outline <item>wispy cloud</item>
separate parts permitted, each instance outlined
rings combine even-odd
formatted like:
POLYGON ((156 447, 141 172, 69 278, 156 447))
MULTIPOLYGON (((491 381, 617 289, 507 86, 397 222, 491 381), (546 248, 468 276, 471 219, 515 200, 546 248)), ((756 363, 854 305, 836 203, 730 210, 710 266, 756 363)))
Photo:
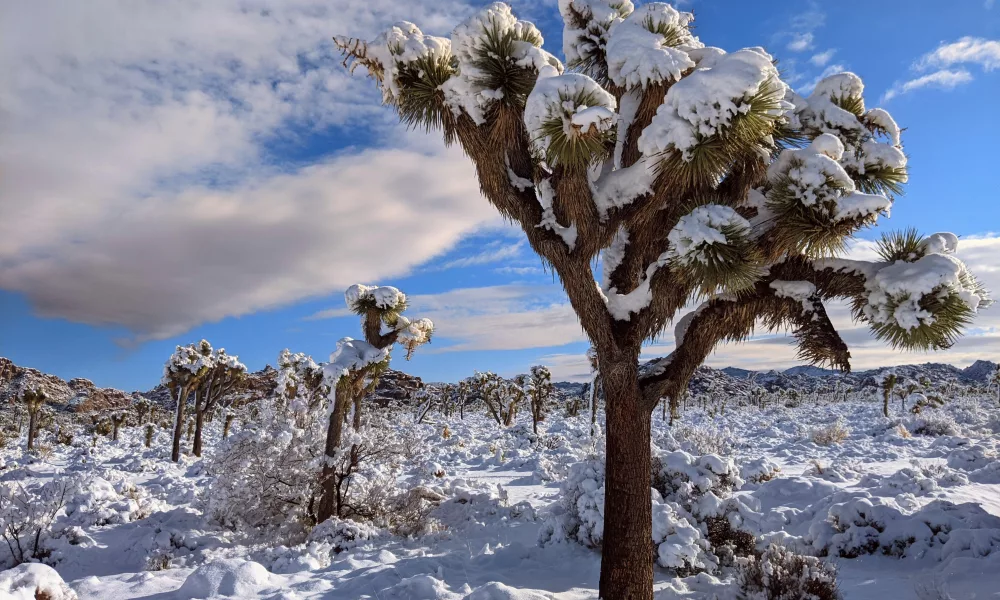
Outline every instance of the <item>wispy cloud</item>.
POLYGON ((500 240, 495 240, 490 242, 479 252, 460 258, 447 261, 437 266, 429 268, 432 270, 441 270, 486 265, 520 257, 526 244, 522 241, 510 243, 500 240))
POLYGON ((933 68, 946 68, 958 64, 977 64, 987 71, 1000 68, 1000 40, 992 40, 966 36, 955 42, 943 44, 933 51, 923 56, 917 63, 916 68, 922 70, 927 70, 933 68))
POLYGON ((1000 41, 967 36, 950 43, 943 43, 934 50, 924 55, 914 63, 913 70, 917 72, 932 72, 895 83, 883 96, 884 102, 900 95, 922 88, 932 88, 950 90, 973 81, 974 77, 970 71, 962 65, 977 65, 987 72, 1000 68, 1000 41))
POLYGON ((812 32, 803 32, 794 34, 791 40, 786 47, 793 52, 800 52, 811 49, 813 47, 814 35, 812 32))
POLYGON ((826 18, 825 14, 816 2, 809 2, 809 8, 793 16, 790 20, 787 30, 779 32, 775 37, 777 41, 785 40, 785 48, 793 52, 802 52, 814 48, 815 31, 824 25, 826 18))
POLYGON ((837 51, 834 49, 830 49, 823 52, 815 54, 809 58, 809 62, 816 66, 822 67, 829 63, 832 58, 837 51))
POLYGON ((973 77, 967 70, 950 71, 946 69, 925 75, 897 84, 885 93, 883 97, 883 102, 902 94, 926 87, 948 90, 972 81, 973 77))

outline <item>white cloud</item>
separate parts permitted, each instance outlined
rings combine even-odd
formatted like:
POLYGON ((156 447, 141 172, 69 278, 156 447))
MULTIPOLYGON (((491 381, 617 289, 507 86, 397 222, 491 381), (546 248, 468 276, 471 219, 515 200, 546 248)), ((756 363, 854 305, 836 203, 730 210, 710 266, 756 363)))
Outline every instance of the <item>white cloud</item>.
POLYGON ((887 101, 901 94, 927 87, 949 90, 972 81, 973 77, 969 72, 963 69, 958 71, 942 70, 915 78, 895 85, 884 94, 882 102, 887 101))
POLYGON ((889 100, 899 95, 922 88, 933 88, 949 90, 970 82, 975 78, 966 68, 951 69, 957 65, 978 65, 987 72, 1000 68, 1000 40, 995 40, 966 36, 955 42, 941 44, 938 48, 924 55, 914 63, 913 68, 917 72, 934 71, 927 74, 894 84, 883 96, 883 101, 889 100))
POLYGON ((520 256, 525 245, 524 240, 513 243, 506 243, 500 240, 489 242, 480 252, 445 262, 430 270, 441 270, 479 266, 516 258, 520 256))
POLYGON ((821 67, 825 66, 832 58, 837 51, 834 49, 830 49, 823 52, 815 54, 809 59, 812 64, 816 66, 821 67))
POLYGON ((124 325, 143 339, 172 337, 198 324, 272 308, 305 298, 336 292, 357 281, 373 281, 402 276, 412 268, 445 251, 465 233, 495 216, 486 201, 469 202, 479 194, 472 170, 456 151, 428 155, 405 150, 373 150, 335 158, 290 174, 267 177, 230 190, 188 188, 183 193, 145 198, 120 212, 99 231, 77 232, 74 238, 49 240, 40 250, 5 260, 0 268, 0 287, 25 293, 39 313, 96 325, 124 325))
POLYGON ((0 288, 23 292, 39 313, 93 324, 126 326, 140 339, 171 336, 199 323, 246 313, 329 292, 357 280, 397 276, 443 251, 494 214, 479 197, 472 170, 462 156, 393 128, 391 111, 381 108, 372 82, 346 74, 329 40, 335 32, 370 37, 382 26, 402 18, 418 22, 430 32, 445 33, 470 8, 457 0, 425 2, 314 0, 131 2, 95 1, 84 3, 5 3, 0 6, 0 108, 3 124, 0 147, 0 288), (401 149, 327 158, 308 168, 273 163, 267 149, 274 144, 296 145, 296 134, 360 125, 401 149))
POLYGON ((1000 68, 1000 40, 992 40, 966 36, 955 42, 940 45, 937 49, 923 56, 917 63, 916 68, 923 70, 938 68, 946 68, 958 64, 977 64, 987 71, 1000 68))
POLYGON ((788 49, 794 52, 799 52, 807 50, 813 47, 814 36, 812 32, 803 32, 794 34, 791 40, 787 45, 788 49))

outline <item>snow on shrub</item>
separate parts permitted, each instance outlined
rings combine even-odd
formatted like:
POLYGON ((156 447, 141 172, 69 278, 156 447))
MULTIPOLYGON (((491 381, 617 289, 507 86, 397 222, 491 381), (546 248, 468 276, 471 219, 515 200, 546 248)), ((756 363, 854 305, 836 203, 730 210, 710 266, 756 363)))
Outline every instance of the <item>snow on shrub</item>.
POLYGON ((779 465, 766 457, 762 457, 744 463, 740 469, 740 476, 746 483, 755 484, 759 484, 770 480, 776 477, 782 471, 779 465))
POLYGON ((221 596, 247 598, 257 597, 262 589, 271 586, 271 575, 261 564, 241 559, 223 559, 201 565, 190 574, 174 595, 179 600, 191 600, 221 596))
POLYGON ((247 535, 283 541, 290 540, 299 541, 306 535, 308 520, 306 513, 319 469, 319 434, 276 419, 270 423, 241 430, 219 446, 207 464, 208 473, 216 476, 203 495, 207 513, 216 523, 247 535))
POLYGON ((935 500, 911 514, 905 514, 898 509, 877 499, 859 497, 830 506, 825 520, 814 522, 804 540, 820 553, 850 558, 866 554, 881 554, 900 557, 930 558, 941 560, 962 556, 982 557, 1000 550, 1000 518, 986 512, 980 506, 971 503, 957 504, 940 500, 935 500))
POLYGON ((961 434, 961 428, 952 416, 946 413, 939 411, 925 411, 917 415, 904 419, 903 423, 909 432, 915 435, 920 435, 933 437, 948 436, 957 436, 961 434))
POLYGON ((771 544, 758 558, 749 560, 740 570, 738 578, 741 596, 745 600, 839 600, 843 597, 838 590, 835 567, 819 558, 800 555, 777 544, 771 544))
POLYGON ((937 492, 943 487, 949 487, 968 484, 969 478, 953 469, 940 465, 926 467, 918 466, 904 468, 890 475, 882 475, 873 473, 865 475, 858 484, 862 487, 870 488, 873 494, 884 496, 895 496, 899 494, 911 494, 917 496, 927 495, 937 492))
POLYGON ((78 596, 63 580, 57 572, 49 566, 37 563, 25 563, 11 569, 0 571, 0 597, 9 600, 77 600, 78 596))
POLYGON ((947 465, 954 469, 966 471, 974 471, 985 468, 991 464, 996 463, 998 459, 997 453, 990 447, 978 444, 966 447, 960 447, 947 455, 947 465))
POLYGON ((47 482, 23 484, 19 482, 0 482, 0 537, 5 543, 0 545, 0 566, 13 566, 35 559, 43 558, 48 552, 47 543, 52 536, 57 517, 61 514, 69 499, 76 491, 77 479, 58 476, 47 482))
POLYGON ((109 525, 132 522, 146 517, 155 511, 166 507, 165 503, 151 498, 147 492, 125 481, 120 481, 117 486, 103 478, 95 476, 85 476, 74 485, 75 493, 71 495, 66 505, 65 524, 84 527, 109 525))
POLYGON ((817 428, 811 431, 810 438, 815 444, 822 446, 828 446, 840 443, 847 439, 850 434, 850 429, 846 427, 842 419, 838 420, 823 427, 817 428))
MULTIPOLYGON (((732 491, 743 484, 734 461, 714 455, 695 456, 682 451, 676 451, 654 458, 651 498, 653 518, 652 537, 652 550, 656 563, 684 575, 705 571, 713 572, 723 565, 732 564, 733 555, 746 555, 754 549, 755 535, 740 529, 746 517, 755 513, 743 500, 732 497, 732 491)), ((538 541, 543 545, 570 541, 575 541, 589 547, 600 548, 603 542, 605 477, 604 461, 599 457, 573 465, 568 478, 562 483, 562 500, 543 524, 538 541)))
POLYGON ((308 542, 328 544, 334 554, 355 548, 379 537, 381 533, 377 528, 365 523, 333 517, 316 526, 309 534, 308 542))

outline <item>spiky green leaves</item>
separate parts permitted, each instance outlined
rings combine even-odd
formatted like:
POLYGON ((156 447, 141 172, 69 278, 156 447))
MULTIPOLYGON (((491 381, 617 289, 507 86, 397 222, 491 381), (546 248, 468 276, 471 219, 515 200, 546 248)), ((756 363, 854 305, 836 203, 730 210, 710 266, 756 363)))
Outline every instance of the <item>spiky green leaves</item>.
POLYGON ((749 223, 731 208, 714 204, 708 204, 697 207, 681 218, 668 235, 671 246, 666 256, 671 269, 680 274, 684 280, 698 287, 705 295, 718 291, 735 292, 752 286, 760 276, 759 255, 755 249, 749 223))
POLYGON ((991 303, 988 292, 953 254, 957 246, 957 238, 949 234, 937 234, 921 240, 913 230, 885 236, 879 244, 879 254, 888 261, 866 283, 868 295, 859 315, 868 320, 876 337, 897 348, 930 350, 950 347, 973 318, 977 310, 991 303))
POLYGON ((604 86, 610 84, 606 52, 609 30, 631 14, 634 10, 634 4, 629 0, 570 0, 558 3, 564 22, 563 49, 569 66, 589 76, 604 86))
POLYGON ((887 343, 896 349, 919 350, 938 350, 950 348, 960 336, 963 329, 970 324, 975 313, 959 294, 942 287, 929 294, 918 298, 908 295, 888 298, 879 308, 894 315, 898 313, 913 315, 916 324, 910 327, 901 326, 894 318, 882 322, 872 321, 871 328, 876 338, 887 343))
POLYGON ((766 156, 774 145, 772 135, 786 108, 784 98, 786 89, 768 55, 758 50, 742 50, 713 59, 711 68, 697 70, 671 86, 655 117, 642 133, 638 141, 639 150, 645 155, 661 158, 657 169, 686 190, 715 186, 734 165, 766 156))
POLYGON ((355 284, 348 288, 345 294, 345 300, 350 310, 363 317, 375 315, 383 322, 390 326, 394 326, 407 306, 406 295, 396 288, 391 286, 368 286, 360 284, 355 284))
POLYGON ((562 65, 555 57, 541 49, 542 36, 532 23, 517 19, 506 4, 494 3, 483 9, 455 28, 452 34, 452 49, 457 60, 458 73, 443 86, 447 104, 456 112, 465 112, 478 124, 484 124, 498 105, 504 105, 519 113, 540 72, 557 74, 562 72, 562 65))
POLYGON ((844 249, 845 240, 859 228, 873 223, 879 213, 888 209, 891 203, 885 196, 857 193, 854 182, 839 161, 845 151, 840 139, 831 134, 823 134, 814 139, 807 148, 784 150, 768 171, 768 180, 765 191, 766 206, 771 215, 772 228, 769 234, 775 253, 793 252, 815 257, 833 254, 844 249))
POLYGON ((824 134, 835 135, 846 148, 842 158, 838 159, 859 190, 864 193, 884 195, 890 199, 902 193, 902 186, 908 179, 907 160, 900 143, 900 129, 888 112, 882 109, 866 110, 863 96, 864 86, 860 78, 852 73, 840 73, 821 80, 807 100, 799 99, 795 119, 803 136, 810 140, 824 134))
POLYGON ((452 55, 451 42, 447 39, 424 35, 418 27, 412 23, 400 22, 387 30, 370 43, 351 38, 335 37, 334 41, 345 57, 345 64, 349 63, 352 71, 358 65, 364 66, 370 75, 378 81, 383 91, 383 101, 396 107, 403 122, 410 126, 420 126, 430 129, 444 126, 446 133, 450 132, 441 86, 455 73, 457 64, 452 55))
POLYGON ((694 16, 689 13, 682 13, 667 4, 655 2, 642 6, 611 30, 606 45, 607 70, 610 81, 621 89, 644 88, 656 84, 667 84, 681 79, 683 73, 695 67, 695 62, 684 49, 702 46, 690 33, 688 25, 694 16))
POLYGON ((564 75, 539 79, 528 98, 524 113, 524 121, 537 158, 544 161, 551 167, 560 166, 571 169, 585 168, 595 162, 605 159, 613 149, 617 115, 614 111, 616 104, 615 98, 587 76, 579 74, 564 75))

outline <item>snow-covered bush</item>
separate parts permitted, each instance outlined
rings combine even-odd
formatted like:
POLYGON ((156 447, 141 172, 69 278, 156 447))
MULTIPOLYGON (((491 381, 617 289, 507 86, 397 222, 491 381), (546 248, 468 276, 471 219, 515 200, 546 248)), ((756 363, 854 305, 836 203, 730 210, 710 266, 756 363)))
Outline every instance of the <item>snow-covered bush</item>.
POLYGON ((6 544, 0 545, 0 565, 13 566, 35 559, 43 558, 47 552, 46 543, 53 533, 52 529, 58 516, 76 491, 77 481, 72 478, 58 476, 44 483, 37 482, 25 484, 18 482, 8 482, 0 483, 0 536, 6 544))
POLYGON ((725 427, 699 424, 697 425, 681 425, 672 429, 671 434, 679 445, 679 449, 695 454, 715 454, 723 456, 732 454, 734 436, 732 431, 725 427))
POLYGON ((819 558, 799 555, 786 548, 772 543, 758 558, 750 559, 740 570, 738 579, 742 600, 839 600, 843 597, 838 590, 835 567, 819 558))
POLYGON ((866 554, 881 554, 900 557, 930 557, 941 560, 965 555, 979 557, 1000 551, 1000 518, 988 513, 975 503, 956 504, 946 501, 936 500, 909 514, 876 499, 858 497, 830 506, 825 520, 813 523, 805 539, 815 550, 825 554, 851 558, 866 554))
POLYGON ((57 572, 49 566, 37 563, 26 563, 5 571, 0 572, 0 597, 9 600, 77 600, 78 596, 63 580, 57 572))
POLYGON ((823 427, 812 430, 809 438, 816 444, 822 446, 828 446, 842 443, 850 434, 850 430, 840 418, 838 420, 823 427))
MULTIPOLYGON (((744 514, 752 512, 751 508, 732 496, 732 492, 744 483, 734 462, 715 455, 694 456, 683 451, 676 451, 654 458, 651 497, 653 520, 651 547, 656 564, 684 575, 705 571, 713 572, 723 565, 732 565, 734 556, 745 556, 752 552, 756 541, 754 535, 740 528, 744 514)), ((574 540, 588 547, 600 548, 603 542, 605 478, 604 462, 598 457, 573 465, 568 478, 562 484, 562 500, 540 529, 539 541, 543 545, 574 540)))
POLYGON ((316 526, 309 534, 308 542, 328 545, 331 552, 335 554, 352 549, 369 541, 378 538, 381 534, 379 529, 368 524, 347 519, 333 517, 316 526))
POLYGON ((765 457, 749 461, 743 464, 740 469, 740 477, 746 482, 752 484, 757 484, 769 481, 779 475, 781 471, 780 466, 768 458, 765 457))
POLYGON ((204 493, 206 513, 221 525, 246 535, 267 537, 273 540, 298 541, 305 536, 311 523, 308 511, 315 489, 321 451, 319 430, 301 429, 286 421, 277 419, 256 427, 249 427, 231 436, 219 446, 207 465, 208 473, 216 476, 204 493))
POLYGON ((261 588, 267 587, 271 579, 271 575, 261 564, 241 559, 222 559, 199 566, 187 578, 175 594, 179 598, 212 598, 221 596, 247 598, 257 596, 261 588))
POLYGON ((933 437, 946 436, 955 436, 961 434, 961 429, 953 417, 946 413, 941 411, 924 411, 903 421, 906 428, 914 435, 921 435, 933 437))

